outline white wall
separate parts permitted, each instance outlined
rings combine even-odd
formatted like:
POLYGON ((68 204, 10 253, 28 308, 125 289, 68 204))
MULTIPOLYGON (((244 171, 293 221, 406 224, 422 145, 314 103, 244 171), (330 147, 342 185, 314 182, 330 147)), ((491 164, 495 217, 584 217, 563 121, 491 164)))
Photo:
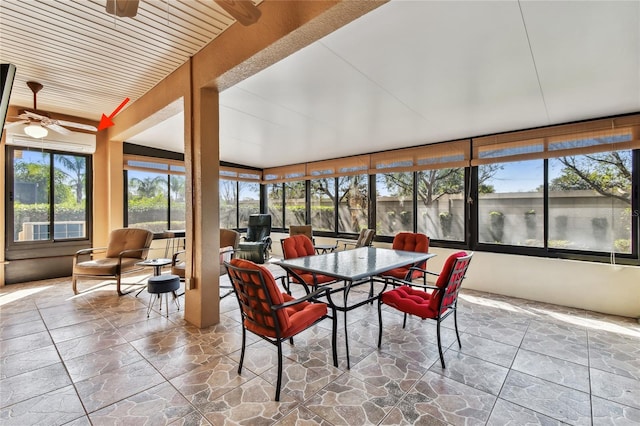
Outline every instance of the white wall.
MULTIPOLYGON (((603 264, 599 263, 481 252, 475 252, 463 287, 471 289, 583 309, 610 314, 636 318, 640 318, 640 267, 603 264)), ((429 250, 439 255, 430 262, 430 268, 441 268, 442 263, 451 250, 434 248, 429 250)))
MULTIPOLYGON (((640 267, 604 264, 600 263, 481 252, 475 252, 463 288, 521 298, 627 317, 640 318, 640 267)), ((431 247, 430 251, 438 255, 428 262, 428 270, 439 271, 448 255, 458 250, 436 248, 431 247)), ((274 234, 274 256, 281 256, 279 238, 286 238, 287 234, 274 234)), ((316 243, 333 243, 334 239, 316 237, 316 243)), ((390 247, 390 245, 375 242, 374 247, 390 247)))

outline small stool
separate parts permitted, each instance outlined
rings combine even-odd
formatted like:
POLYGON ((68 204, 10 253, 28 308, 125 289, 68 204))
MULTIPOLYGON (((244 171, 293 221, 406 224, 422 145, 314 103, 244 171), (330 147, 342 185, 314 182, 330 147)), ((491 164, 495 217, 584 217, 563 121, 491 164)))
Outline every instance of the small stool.
POLYGON ((148 283, 147 290, 150 296, 147 314, 148 319, 154 302, 152 302, 155 293, 160 301, 160 312, 162 308, 162 295, 166 296, 165 300, 166 310, 166 317, 168 318, 169 314, 168 303, 169 293, 173 293, 174 299, 178 309, 180 308, 178 300, 176 296, 175 291, 179 289, 180 285, 180 277, 176 275, 164 274, 165 275, 160 275, 149 278, 148 283))

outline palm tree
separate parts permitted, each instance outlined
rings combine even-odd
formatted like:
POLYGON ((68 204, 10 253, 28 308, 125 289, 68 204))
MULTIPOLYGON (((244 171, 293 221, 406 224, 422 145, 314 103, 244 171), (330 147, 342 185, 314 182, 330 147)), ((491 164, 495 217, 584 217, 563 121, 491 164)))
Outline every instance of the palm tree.
POLYGON ((184 201, 185 197, 185 177, 177 175, 170 175, 170 188, 173 195, 173 201, 184 201))
POLYGON ((135 189, 137 196, 141 198, 154 198, 162 188, 163 190, 166 183, 166 178, 162 176, 157 176, 155 177, 146 177, 142 179, 133 177, 130 181, 131 186, 135 189))
POLYGON ((86 158, 84 157, 69 155, 55 155, 55 158, 64 168, 73 173, 73 175, 63 170, 60 170, 70 179, 70 183, 75 187, 76 199, 77 203, 81 203, 83 199, 86 176, 86 158))

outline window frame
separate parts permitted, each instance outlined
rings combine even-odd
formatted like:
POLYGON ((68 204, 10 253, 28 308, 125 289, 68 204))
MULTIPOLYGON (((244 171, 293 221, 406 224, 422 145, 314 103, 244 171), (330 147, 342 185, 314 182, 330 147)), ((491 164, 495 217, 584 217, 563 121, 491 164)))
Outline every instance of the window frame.
POLYGON ((45 148, 36 148, 6 145, 5 172, 5 220, 5 251, 7 260, 14 260, 53 256, 73 253, 78 249, 87 247, 93 239, 93 173, 92 154, 69 152, 45 148), (49 180, 51 189, 55 187, 53 180, 53 171, 55 167, 54 155, 71 155, 85 158, 86 163, 85 178, 85 210, 86 216, 85 237, 55 239, 55 216, 54 189, 49 194, 49 202, 51 206, 49 214, 49 229, 54 229, 48 240, 14 241, 15 229, 14 197, 15 173, 14 166, 15 151, 30 151, 46 153, 51 157, 49 180))

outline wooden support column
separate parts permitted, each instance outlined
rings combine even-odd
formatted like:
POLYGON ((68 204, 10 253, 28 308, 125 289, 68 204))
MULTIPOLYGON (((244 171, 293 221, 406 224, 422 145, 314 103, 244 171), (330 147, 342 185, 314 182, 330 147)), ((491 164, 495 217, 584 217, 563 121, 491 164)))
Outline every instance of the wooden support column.
POLYGON ((192 276, 188 279, 185 297, 185 321, 201 328, 216 324, 220 321, 219 296, 219 191, 218 187, 219 175, 219 112, 218 93, 216 89, 206 87, 193 90, 193 142, 186 156, 192 161, 187 166, 188 172, 192 171, 191 186, 188 192, 187 213, 192 219, 190 234, 192 243, 186 255, 193 261, 192 276))

